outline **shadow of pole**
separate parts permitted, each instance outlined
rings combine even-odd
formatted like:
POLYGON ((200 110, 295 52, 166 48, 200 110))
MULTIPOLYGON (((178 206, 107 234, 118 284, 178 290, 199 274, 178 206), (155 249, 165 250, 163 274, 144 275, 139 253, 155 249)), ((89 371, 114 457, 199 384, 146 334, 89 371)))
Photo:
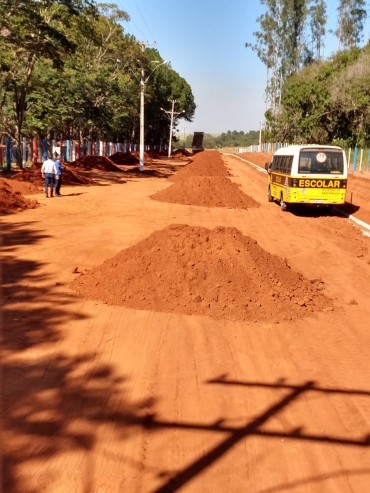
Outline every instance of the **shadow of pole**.
POLYGON ((302 434, 301 428, 296 428, 287 433, 260 430, 261 425, 265 424, 271 417, 277 414, 300 396, 310 391, 342 393, 343 394, 353 394, 370 396, 370 391, 355 390, 331 389, 317 387, 314 382, 308 382, 303 385, 288 385, 281 381, 274 384, 268 384, 260 382, 248 382, 228 381, 222 377, 215 380, 211 380, 207 383, 216 383, 230 385, 240 385, 250 387, 275 388, 281 388, 290 390, 289 394, 284 397, 277 403, 245 426, 239 428, 225 427, 218 423, 213 425, 181 424, 160 422, 153 420, 147 426, 161 428, 165 427, 213 430, 230 434, 226 439, 202 457, 172 477, 163 485, 151 493, 171 493, 178 490, 208 467, 219 459, 241 440, 250 435, 278 438, 337 444, 352 446, 370 447, 370 436, 366 435, 362 438, 355 440, 337 437, 302 434))

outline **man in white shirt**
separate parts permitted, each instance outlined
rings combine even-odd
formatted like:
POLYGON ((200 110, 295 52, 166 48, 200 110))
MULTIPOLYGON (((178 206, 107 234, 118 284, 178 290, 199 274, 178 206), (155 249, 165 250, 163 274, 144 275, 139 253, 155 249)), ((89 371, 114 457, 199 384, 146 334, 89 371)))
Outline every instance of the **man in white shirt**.
POLYGON ((48 188, 50 185, 50 197, 53 197, 54 195, 55 180, 58 179, 58 175, 55 163, 52 159, 50 155, 48 155, 48 159, 44 161, 41 170, 42 177, 45 179, 45 194, 47 199, 49 197, 48 192, 48 188))

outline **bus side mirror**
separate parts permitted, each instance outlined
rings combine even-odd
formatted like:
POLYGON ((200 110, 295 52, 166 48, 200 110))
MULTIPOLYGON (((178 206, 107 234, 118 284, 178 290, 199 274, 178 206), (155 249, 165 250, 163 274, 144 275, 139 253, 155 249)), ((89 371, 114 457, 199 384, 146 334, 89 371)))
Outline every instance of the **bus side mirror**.
POLYGON ((270 164, 269 163, 265 163, 265 170, 268 171, 269 171, 269 168, 270 164))

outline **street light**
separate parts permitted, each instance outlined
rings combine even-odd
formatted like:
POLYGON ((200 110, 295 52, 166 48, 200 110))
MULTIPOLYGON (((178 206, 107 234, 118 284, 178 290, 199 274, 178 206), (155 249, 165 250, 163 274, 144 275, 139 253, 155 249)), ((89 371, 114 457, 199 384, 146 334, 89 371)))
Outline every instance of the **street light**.
POLYGON ((144 76, 145 76, 144 72, 144 68, 143 63, 141 69, 140 92, 140 171, 144 171, 144 94, 146 85, 149 79, 155 70, 162 65, 168 64, 167 60, 160 63, 156 60, 157 65, 148 76, 145 80, 144 76))
POLYGON ((174 115, 178 115, 186 112, 183 110, 179 112, 174 112, 174 105, 176 101, 174 100, 172 100, 172 110, 170 111, 164 110, 162 107, 161 110, 164 111, 168 116, 169 114, 171 115, 170 120, 170 129, 169 142, 168 157, 171 157, 172 137, 173 123, 173 121, 174 115))

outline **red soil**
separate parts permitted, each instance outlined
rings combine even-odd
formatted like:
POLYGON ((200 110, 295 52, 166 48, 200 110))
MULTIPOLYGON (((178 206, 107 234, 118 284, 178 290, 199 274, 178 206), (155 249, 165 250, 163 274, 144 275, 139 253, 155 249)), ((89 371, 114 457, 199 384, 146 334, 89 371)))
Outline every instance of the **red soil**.
POLYGON ((181 156, 188 157, 194 155, 185 149, 177 149, 176 151, 172 152, 172 156, 175 157, 180 157, 181 159, 181 156))
MULTIPOLYGON (((148 164, 153 162, 153 152, 146 152, 145 150, 144 155, 144 157, 145 163, 149 163, 148 164)), ((138 159, 138 163, 140 159, 140 153, 138 152, 131 152, 131 155, 138 159)))
POLYGON ((0 177, 0 213, 20 212, 26 209, 33 209, 38 205, 37 201, 25 198, 19 191, 15 191, 12 187, 9 180, 4 179, 0 177))
POLYGON ((263 168, 264 170, 265 166, 265 163, 269 163, 272 161, 273 153, 262 152, 250 153, 252 152, 247 152, 245 153, 237 154, 238 156, 259 166, 263 168))
POLYGON ((106 171, 110 171, 121 172, 122 170, 109 158, 105 156, 83 156, 83 157, 73 162, 69 163, 69 166, 73 169, 77 168, 77 169, 85 171, 97 170, 106 171))
POLYGON ((332 304, 321 291, 324 287, 322 282, 309 281, 289 267, 286 261, 265 251, 252 239, 235 228, 220 227, 212 230, 184 225, 173 225, 153 233, 147 238, 135 245, 122 251, 112 258, 73 281, 72 286, 81 296, 115 305, 122 305, 138 309, 204 315, 235 320, 270 321, 278 322, 283 319, 295 319, 326 308, 332 310, 332 304))
POLYGON ((14 192, 18 192, 22 194, 23 195, 31 195, 40 193, 40 189, 37 186, 30 182, 13 179, 2 178, 3 182, 8 184, 14 192))
MULTIPOLYGON (((17 171, 11 178, 11 180, 26 182, 30 183, 38 187, 44 187, 44 180, 41 174, 41 162, 36 164, 32 165, 32 167, 17 171)), ((64 168, 63 173, 63 185, 76 185, 87 184, 91 182, 91 180, 80 173, 76 170, 71 168, 69 164, 63 163, 64 168)))
POLYGON ((355 215, 355 217, 364 221, 370 224, 370 180, 362 177, 349 174, 345 206, 341 207, 344 211, 355 215))
POLYGON ((239 186, 223 176, 193 176, 183 181, 175 183, 168 188, 153 195, 152 199, 163 202, 210 207, 220 207, 244 209, 259 207, 260 204, 240 190, 239 186))
POLYGON ((220 153, 216 151, 207 151, 205 152, 196 154, 190 163, 181 169, 174 175, 169 180, 173 182, 179 182, 190 177, 203 176, 216 176, 221 177, 229 176, 229 173, 224 164, 220 153))
POLYGON ((114 163, 118 165, 135 165, 139 163, 139 159, 135 156, 134 156, 129 152, 118 152, 114 154, 108 158, 114 163))

